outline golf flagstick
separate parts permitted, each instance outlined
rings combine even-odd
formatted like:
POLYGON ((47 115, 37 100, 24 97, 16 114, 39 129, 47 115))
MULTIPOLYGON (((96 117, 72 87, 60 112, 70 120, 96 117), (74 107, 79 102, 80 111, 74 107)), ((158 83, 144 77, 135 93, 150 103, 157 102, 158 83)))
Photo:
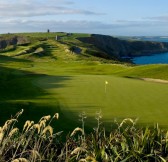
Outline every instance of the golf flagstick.
POLYGON ((108 81, 105 81, 105 92, 106 94, 107 90, 108 81))

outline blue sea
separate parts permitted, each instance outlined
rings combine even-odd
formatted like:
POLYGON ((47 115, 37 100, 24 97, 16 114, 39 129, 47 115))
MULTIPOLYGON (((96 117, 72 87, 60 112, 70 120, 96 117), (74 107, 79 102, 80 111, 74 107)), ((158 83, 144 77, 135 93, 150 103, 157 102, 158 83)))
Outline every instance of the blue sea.
MULTIPOLYGON (((131 60, 136 64, 140 65, 149 64, 168 64, 168 52, 164 53, 158 54, 157 53, 153 55, 149 56, 145 56, 135 57, 131 60)), ((168 37, 148 37, 150 38, 144 37, 146 38, 142 38, 141 40, 150 41, 165 42, 168 42, 168 37)))
POLYGON ((160 54, 156 54, 149 56, 134 57, 132 60, 135 64, 141 65, 148 64, 168 64, 168 53, 164 53, 160 54))

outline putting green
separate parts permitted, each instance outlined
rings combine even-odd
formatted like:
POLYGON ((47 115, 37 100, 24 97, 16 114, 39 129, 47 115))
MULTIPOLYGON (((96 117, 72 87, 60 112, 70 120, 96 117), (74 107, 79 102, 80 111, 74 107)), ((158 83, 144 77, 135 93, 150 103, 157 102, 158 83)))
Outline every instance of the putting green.
POLYGON ((56 99, 61 103, 61 110, 66 116, 72 118, 73 115, 74 120, 77 120, 79 113, 84 111, 88 117, 94 117, 96 112, 101 110, 104 122, 112 122, 116 118, 121 119, 129 117, 134 118, 139 118, 139 123, 152 124, 157 122, 161 125, 168 125, 168 102, 167 98, 168 94, 168 84, 155 83, 132 79, 103 75, 73 75, 71 76, 51 76, 43 77, 39 79, 35 82, 38 86, 44 89, 49 93, 51 98, 56 99), (108 81, 108 84, 105 84, 105 81, 108 81))

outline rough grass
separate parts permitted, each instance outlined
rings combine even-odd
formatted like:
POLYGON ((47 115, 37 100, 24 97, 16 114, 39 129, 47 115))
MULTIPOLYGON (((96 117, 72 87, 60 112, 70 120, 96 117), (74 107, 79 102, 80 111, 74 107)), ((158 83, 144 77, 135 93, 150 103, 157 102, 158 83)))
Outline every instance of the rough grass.
POLYGON ((77 161, 82 162, 86 162, 90 161, 95 162, 104 161, 102 162, 121 161, 133 161, 142 162, 146 161, 151 162, 153 161, 158 162, 166 162, 168 159, 168 132, 160 128, 157 123, 153 128, 143 127, 145 128, 137 128, 136 123, 137 121, 130 118, 126 118, 120 122, 116 121, 112 124, 116 126, 115 128, 107 131, 102 125, 102 116, 100 112, 96 113, 96 124, 94 128, 91 133, 85 133, 85 121, 86 117, 85 114, 81 114, 80 119, 81 123, 81 127, 77 127, 70 133, 66 134, 66 139, 62 137, 64 129, 61 131, 55 131, 52 126, 53 122, 55 125, 59 119, 59 113, 55 113, 53 116, 49 115, 41 117, 38 121, 26 120, 20 129, 16 126, 19 119, 23 112, 23 108, 22 110, 1 125, 0 130, 0 161, 3 162, 11 161, 12 162, 44 162, 59 162, 64 161, 75 162, 77 161))

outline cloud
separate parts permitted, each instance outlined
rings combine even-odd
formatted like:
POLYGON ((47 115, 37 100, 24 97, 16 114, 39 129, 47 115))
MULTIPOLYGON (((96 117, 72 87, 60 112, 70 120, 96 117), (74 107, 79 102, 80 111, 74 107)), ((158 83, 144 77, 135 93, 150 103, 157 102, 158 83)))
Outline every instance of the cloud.
POLYGON ((115 24, 119 25, 117 26, 126 27, 138 27, 151 28, 149 27, 154 28, 160 26, 164 25, 162 26, 168 25, 168 17, 163 18, 155 17, 157 18, 152 17, 154 18, 150 17, 152 18, 145 18, 137 20, 119 20, 115 21, 115 24))
POLYGON ((102 13, 97 13, 87 10, 81 10, 74 8, 69 7, 74 3, 70 1, 58 0, 50 0, 46 1, 42 0, 17 0, 19 1, 12 0, 14 1, 8 0, 2 0, 0 3, 0 17, 29 17, 42 16, 51 15, 70 14, 74 14, 93 15, 98 15, 102 13))
POLYGON ((168 30, 167 28, 168 24, 168 20, 167 22, 165 18, 164 22, 162 19, 157 19, 149 18, 151 19, 147 19, 131 20, 133 21, 127 20, 119 20, 112 23, 114 23, 113 30, 118 35, 122 35, 143 36, 164 36, 168 34, 168 30))
POLYGON ((2 20, 1 18, 0 22, 0 28, 2 28, 2 26, 1 24, 3 24, 3 27, 9 27, 9 25, 11 29, 16 29, 25 28, 25 32, 28 28, 30 30, 34 30, 38 31, 38 30, 42 31, 42 30, 44 31, 49 28, 53 30, 54 31, 59 31, 63 30, 70 31, 89 31, 99 29, 106 29, 111 28, 111 25, 109 24, 105 24, 100 22, 94 21, 79 21, 73 20, 65 21, 45 20, 35 20, 17 19, 6 19, 2 20))
POLYGON ((159 16, 151 17, 147 17, 143 18, 151 21, 159 21, 163 22, 163 21, 167 22, 168 20, 168 15, 163 15, 165 16, 159 16))
POLYGON ((164 35, 168 32, 167 28, 168 24, 168 22, 163 22, 157 23, 159 22, 154 20, 147 21, 149 20, 139 20, 133 21, 121 20, 113 21, 108 23, 104 23, 99 21, 93 21, 79 20, 81 21, 73 20, 64 21, 54 20, 36 20, 24 18, 8 18, 4 19, 0 19, 0 31, 3 33, 11 32, 9 33, 18 32, 44 32, 48 30, 46 29, 50 29, 50 31, 57 32, 69 32, 90 33, 94 33, 112 35, 136 35, 134 36, 143 35, 149 36, 156 35, 164 35))
POLYGON ((82 21, 71 20, 67 21, 45 20, 36 20, 18 19, 3 19, 5 20, 0 19, 0 29, 1 33, 6 33, 29 32, 44 32, 48 29, 53 32, 68 32, 89 33, 93 33, 108 34, 110 33, 109 29, 110 30, 114 28, 114 25, 110 24, 107 24, 96 21, 82 21))
POLYGON ((138 31, 146 30, 149 25, 149 24, 143 25, 145 24, 137 22, 119 21, 114 22, 107 24, 109 23, 104 23, 97 21, 78 21, 74 20, 64 21, 56 21, 52 20, 48 21, 44 20, 38 20, 16 19, 6 19, 2 20, 2 18, 0 21, 1 27, 0 26, 1 31, 7 32, 45 32, 48 28, 51 31, 76 32, 92 33, 96 33, 112 35, 130 35, 131 32, 135 34, 136 36, 138 33, 138 31), (10 31, 5 30, 9 28, 7 27, 10 26, 12 30, 10 31))

